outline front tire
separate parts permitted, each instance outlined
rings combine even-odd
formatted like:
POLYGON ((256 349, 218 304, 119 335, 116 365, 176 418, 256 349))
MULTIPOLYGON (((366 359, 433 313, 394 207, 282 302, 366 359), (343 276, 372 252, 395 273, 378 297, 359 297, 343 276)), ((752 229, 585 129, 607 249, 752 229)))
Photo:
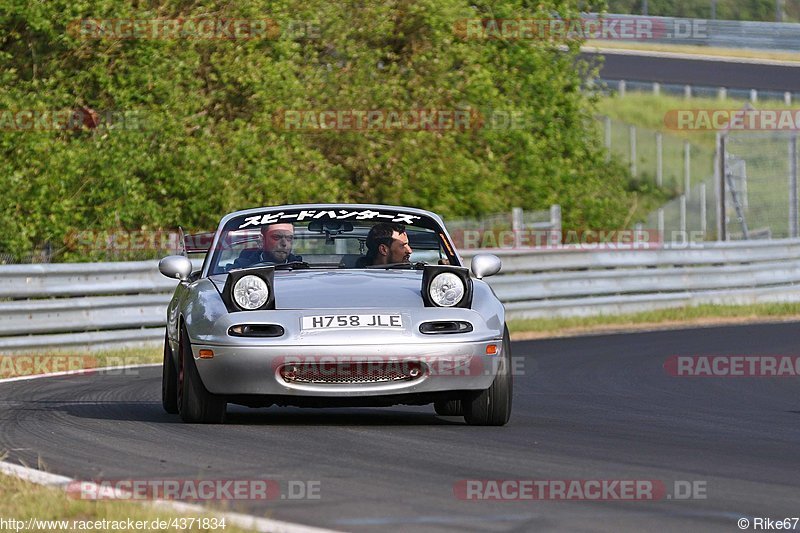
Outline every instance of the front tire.
POLYGON ((170 414, 178 414, 178 373, 170 345, 168 336, 165 336, 162 372, 162 405, 165 411, 170 414))
POLYGON ((184 422, 193 423, 219 424, 224 422, 227 403, 223 397, 209 393, 203 384, 196 366, 189 339, 186 330, 182 326, 179 346, 180 358, 180 372, 178 378, 178 407, 180 416, 184 422))
POLYGON ((493 426, 502 426, 508 422, 511 414, 513 390, 513 376, 511 370, 511 360, 510 340, 507 326, 505 327, 502 345, 502 357, 498 362, 499 366, 497 374, 492 384, 488 389, 474 393, 463 401, 465 421, 470 425, 493 426))
POLYGON ((434 408, 437 415, 444 416, 464 416, 463 400, 450 400, 448 401, 438 401, 434 403, 434 408))

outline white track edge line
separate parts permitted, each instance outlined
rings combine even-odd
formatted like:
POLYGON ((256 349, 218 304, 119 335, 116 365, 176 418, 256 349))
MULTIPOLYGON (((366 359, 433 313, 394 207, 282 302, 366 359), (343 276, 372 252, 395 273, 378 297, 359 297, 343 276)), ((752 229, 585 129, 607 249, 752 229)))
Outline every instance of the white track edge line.
MULTIPOLYGON (((73 370, 39 374, 34 374, 0 379, 0 384, 10 382, 21 381, 44 378, 64 376, 75 375, 88 375, 100 373, 105 371, 122 370, 136 368, 144 368, 149 367, 162 366, 162 363, 144 363, 142 364, 137 364, 102 367, 79 369, 73 370)), ((26 357, 26 355, 8 355, 7 357, 26 357)))
MULTIPOLYGON (((154 500, 150 501, 130 500, 124 497, 119 499, 109 498, 105 501, 130 501, 134 503, 148 504, 155 507, 167 509, 183 513, 198 513, 209 514, 219 518, 223 518, 239 527, 256 531, 260 533, 339 533, 333 530, 244 514, 232 512, 220 512, 209 509, 201 505, 167 500, 154 500)), ((0 461, 0 473, 15 477, 19 479, 41 485, 58 487, 66 490, 68 484, 78 481, 70 478, 11 463, 0 461)), ((91 488, 99 493, 108 493, 108 491, 94 483, 81 481, 82 486, 91 488)))
MULTIPOLYGON (((261 533, 338 533, 332 530, 238 513, 228 512, 217 512, 196 504, 163 500, 154 500, 149 502, 137 502, 141 503, 149 503, 154 506, 173 510, 184 513, 191 512, 199 512, 213 515, 220 518, 224 518, 239 527, 257 531, 261 533)), ((60 487, 65 489, 68 484, 77 480, 0 460, 0 472, 35 484, 60 487)), ((161 366, 161 363, 125 365, 49 373, 0 379, 0 383, 10 382, 78 374, 88 374, 102 371, 161 366)), ((100 491, 101 487, 91 484, 100 491)))

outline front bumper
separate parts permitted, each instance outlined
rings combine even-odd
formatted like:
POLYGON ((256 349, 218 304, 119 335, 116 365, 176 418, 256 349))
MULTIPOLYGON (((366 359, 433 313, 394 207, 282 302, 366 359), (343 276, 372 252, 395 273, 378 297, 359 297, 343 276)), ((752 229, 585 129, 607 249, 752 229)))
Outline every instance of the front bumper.
POLYGON ((496 374, 499 360, 503 357, 501 340, 465 342, 439 342, 386 345, 378 344, 335 345, 255 346, 193 344, 192 348, 198 370, 205 386, 211 393, 223 395, 270 395, 302 397, 363 397, 425 393, 462 390, 482 390, 490 387, 496 374), (413 378, 387 382, 331 383, 304 383, 288 381, 282 371, 288 364, 325 364, 329 370, 347 373, 357 367, 361 370, 378 373, 385 368, 424 368, 423 372, 413 378), (213 350, 213 358, 199 358, 200 350, 213 350), (487 356, 487 346, 494 346, 496 354, 487 356))

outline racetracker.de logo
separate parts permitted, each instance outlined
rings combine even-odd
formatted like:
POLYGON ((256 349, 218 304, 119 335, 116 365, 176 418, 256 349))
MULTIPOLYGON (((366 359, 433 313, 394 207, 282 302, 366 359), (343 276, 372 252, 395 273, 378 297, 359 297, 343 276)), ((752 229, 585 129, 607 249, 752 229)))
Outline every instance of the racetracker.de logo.
POLYGON ((475 109, 330 109, 322 110, 300 109, 281 109, 274 114, 273 121, 277 129, 289 131, 315 132, 334 131, 462 131, 480 129, 485 121, 475 109))
POLYGON ((106 130, 145 130, 149 126, 146 114, 140 111, 130 110, 96 110, 86 107, 75 109, 0 109, 0 131, 16 131, 20 132, 37 131, 73 131, 101 129, 106 130))
POLYGON ((492 500, 496 501, 555 500, 616 501, 637 501, 706 499, 707 483, 701 480, 674 480, 670 491, 667 483, 661 480, 607 479, 503 479, 489 480, 468 479, 456 481, 453 486, 454 497, 461 500, 475 501, 492 500))
POLYGON ((574 249, 597 250, 646 250, 663 248, 663 242, 658 231, 642 229, 628 230, 569 230, 565 231, 555 230, 524 229, 518 230, 484 230, 456 229, 450 233, 456 246, 462 250, 489 249, 527 250, 531 249, 552 250, 574 249))
POLYGON ((707 24, 705 20, 650 18, 644 17, 610 17, 563 19, 551 18, 463 19, 454 22, 453 33, 462 40, 511 40, 564 41, 590 39, 605 40, 636 40, 702 38, 707 36, 707 24))
POLYGON ((37 354, 39 355, 0 355, 0 378, 9 378, 42 374, 59 373, 92 373, 98 365, 98 359, 92 356, 82 355, 37 354))
MULTIPOLYGON (((84 230, 78 231, 72 230, 65 236, 65 243, 68 249, 74 250, 133 251, 147 250, 162 251, 179 249, 180 243, 179 232, 167 230, 84 230)), ((210 240, 204 243, 208 249, 211 244, 210 240)))
MULTIPOLYGON (((502 352, 502 342, 489 343, 486 348, 486 359, 473 355, 451 356, 418 356, 412 357, 366 356, 288 356, 275 358, 271 364, 277 375, 286 382, 297 383, 334 382, 342 383, 408 381, 430 377, 464 377, 493 376, 499 371, 502 352)), ((514 375, 524 375, 525 357, 512 357, 508 370, 514 375)))
POLYGON ((259 19, 240 19, 206 18, 184 19, 81 19, 70 22, 67 27, 67 33, 73 37, 83 39, 133 39, 156 40, 219 40, 277 39, 281 34, 281 29, 275 21, 269 18, 259 19))
POLYGON ((671 109, 664 115, 664 124, 666 128, 675 130, 698 131, 793 131, 800 129, 800 109, 671 109))
POLYGON ((246 501, 259 500, 320 500, 321 481, 296 480, 280 481, 272 479, 213 479, 209 480, 187 479, 112 479, 110 480, 72 481, 67 486, 67 494, 70 498, 89 500, 105 499, 206 501, 219 500, 242 500, 246 501))
POLYGON ((663 366, 666 374, 673 377, 720 377, 727 378, 750 377, 800 377, 800 357, 796 356, 774 355, 728 355, 706 356, 683 356, 675 355, 667 358, 663 366))

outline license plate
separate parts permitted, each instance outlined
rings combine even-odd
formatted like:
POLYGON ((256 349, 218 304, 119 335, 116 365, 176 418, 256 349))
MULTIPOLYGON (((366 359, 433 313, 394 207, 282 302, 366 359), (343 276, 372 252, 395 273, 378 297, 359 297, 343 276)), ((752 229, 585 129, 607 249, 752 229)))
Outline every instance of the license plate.
POLYGON ((307 330, 334 329, 375 329, 379 328, 390 329, 399 329, 403 328, 401 315, 397 314, 363 314, 361 315, 336 315, 304 316, 302 319, 302 329, 307 330))

